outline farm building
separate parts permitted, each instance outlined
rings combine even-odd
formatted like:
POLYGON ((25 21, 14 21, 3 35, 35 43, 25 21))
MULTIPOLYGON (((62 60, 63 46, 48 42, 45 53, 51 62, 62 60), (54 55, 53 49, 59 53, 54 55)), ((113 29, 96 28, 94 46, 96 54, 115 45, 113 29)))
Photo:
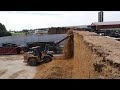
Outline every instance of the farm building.
POLYGON ((111 29, 120 28, 120 21, 112 21, 110 22, 96 22, 91 24, 90 26, 93 31, 98 30, 110 29, 111 31, 111 29))
POLYGON ((42 28, 40 29, 34 29, 35 33, 34 31, 34 34, 48 34, 48 28, 42 28))

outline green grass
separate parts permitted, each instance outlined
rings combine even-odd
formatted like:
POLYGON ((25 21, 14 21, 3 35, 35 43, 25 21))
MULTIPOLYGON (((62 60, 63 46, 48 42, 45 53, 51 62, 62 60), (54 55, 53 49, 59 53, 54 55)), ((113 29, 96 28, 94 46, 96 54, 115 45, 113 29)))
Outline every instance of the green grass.
POLYGON ((19 32, 17 33, 12 33, 12 36, 23 35, 25 35, 25 33, 19 32))

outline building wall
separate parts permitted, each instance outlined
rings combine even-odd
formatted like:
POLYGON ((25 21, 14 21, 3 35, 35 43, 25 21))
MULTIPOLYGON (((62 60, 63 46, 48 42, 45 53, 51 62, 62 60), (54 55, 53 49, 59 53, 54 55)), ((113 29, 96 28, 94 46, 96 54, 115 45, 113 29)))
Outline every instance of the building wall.
POLYGON ((96 25, 96 29, 98 30, 101 29, 114 28, 120 28, 120 24, 116 24, 118 25, 96 25))

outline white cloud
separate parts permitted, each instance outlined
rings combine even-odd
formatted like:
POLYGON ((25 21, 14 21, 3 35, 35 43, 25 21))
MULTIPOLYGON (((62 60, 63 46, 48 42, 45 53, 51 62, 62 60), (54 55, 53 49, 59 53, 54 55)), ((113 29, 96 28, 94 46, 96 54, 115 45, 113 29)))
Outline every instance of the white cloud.
MULTIPOLYGON (((45 27, 60 26, 81 25, 87 25, 92 23, 93 22, 97 22, 98 20, 98 11, 0 11, 0 22, 4 24, 6 26, 7 30, 12 29, 10 30, 15 30, 30 29, 41 28, 45 27)), ((104 11, 104 21, 120 21, 120 13, 118 10, 117 12, 111 11, 113 12, 104 11)))

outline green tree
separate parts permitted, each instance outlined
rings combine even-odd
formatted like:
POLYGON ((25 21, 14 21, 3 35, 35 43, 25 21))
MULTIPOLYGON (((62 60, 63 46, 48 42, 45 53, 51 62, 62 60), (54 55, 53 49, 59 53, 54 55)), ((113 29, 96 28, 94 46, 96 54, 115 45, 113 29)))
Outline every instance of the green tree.
POLYGON ((4 26, 1 22, 0 24, 0 37, 5 36, 11 36, 12 34, 6 30, 5 24, 4 26))

